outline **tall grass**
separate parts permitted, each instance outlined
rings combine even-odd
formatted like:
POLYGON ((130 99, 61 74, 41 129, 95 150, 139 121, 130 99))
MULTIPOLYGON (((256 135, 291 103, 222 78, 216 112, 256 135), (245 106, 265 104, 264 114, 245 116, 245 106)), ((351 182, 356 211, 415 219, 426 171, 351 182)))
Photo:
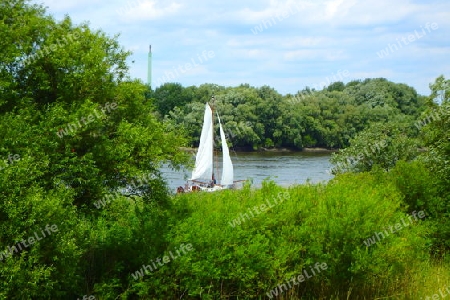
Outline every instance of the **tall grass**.
MULTIPOLYGON (((166 265, 150 277, 143 278, 135 288, 152 286, 152 293, 169 298, 236 299, 269 299, 267 293, 306 270, 316 263, 326 263, 327 268, 301 283, 279 292, 278 299, 414 299, 413 294, 426 294, 439 287, 437 283, 428 279, 435 270, 445 270, 429 264, 426 221, 418 221, 368 247, 363 243, 366 239, 407 217, 403 210, 402 196, 393 184, 380 183, 373 174, 342 175, 327 184, 300 185, 284 189, 269 181, 264 182, 261 189, 255 190, 248 186, 241 190, 179 195, 173 198, 166 238, 169 242, 168 248, 175 247, 183 243, 192 243, 194 251, 166 265), (420 280, 426 280, 431 288, 426 289, 420 280), (263 208, 264 203, 266 207, 257 213, 254 207, 263 208), (232 222, 241 217, 241 224, 232 222)), ((448 274, 441 273, 442 280, 448 279, 448 274)))

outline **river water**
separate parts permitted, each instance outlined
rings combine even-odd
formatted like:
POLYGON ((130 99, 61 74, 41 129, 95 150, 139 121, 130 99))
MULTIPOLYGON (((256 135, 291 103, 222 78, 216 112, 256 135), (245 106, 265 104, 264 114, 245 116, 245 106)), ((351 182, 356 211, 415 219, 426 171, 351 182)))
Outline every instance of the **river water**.
MULTIPOLYGON (((315 183, 323 181, 327 181, 333 177, 329 172, 332 165, 329 161, 330 157, 330 153, 296 152, 240 152, 236 153, 230 153, 234 168, 234 172, 235 180, 242 180, 249 179, 253 182, 252 186, 259 187, 264 179, 269 178, 273 180, 280 185, 287 186, 294 184, 301 184, 308 181, 315 183)), ((175 189, 179 186, 183 186, 191 174, 191 170, 175 171, 163 166, 162 172, 167 181, 170 188, 175 189)), ((217 179, 220 179, 220 173, 215 175, 217 179)))

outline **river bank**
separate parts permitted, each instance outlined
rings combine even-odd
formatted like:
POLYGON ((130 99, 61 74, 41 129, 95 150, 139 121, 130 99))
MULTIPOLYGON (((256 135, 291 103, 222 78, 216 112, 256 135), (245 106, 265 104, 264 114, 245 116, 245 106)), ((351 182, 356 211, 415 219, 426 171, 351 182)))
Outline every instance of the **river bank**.
MULTIPOLYGON (((264 152, 285 153, 289 152, 294 153, 298 152, 319 153, 332 153, 337 152, 340 150, 338 149, 332 149, 317 147, 305 147, 301 149, 283 147, 277 148, 268 148, 262 147, 256 150, 253 149, 249 147, 236 147, 232 148, 235 152, 250 152, 248 153, 257 152, 264 152)), ((196 152, 198 148, 188 147, 180 147, 180 151, 181 150, 189 152, 196 152)))

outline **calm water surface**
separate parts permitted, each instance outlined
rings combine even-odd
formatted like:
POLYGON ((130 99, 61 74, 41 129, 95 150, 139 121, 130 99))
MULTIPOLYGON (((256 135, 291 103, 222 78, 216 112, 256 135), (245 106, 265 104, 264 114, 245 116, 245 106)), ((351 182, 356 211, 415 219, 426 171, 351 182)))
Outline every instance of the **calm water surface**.
MULTIPOLYGON (((264 179, 269 177, 279 184, 285 186, 304 183, 308 180, 313 183, 330 180, 333 176, 328 173, 331 166, 329 159, 331 155, 327 153, 291 152, 282 153, 266 152, 239 152, 237 153, 230 153, 234 167, 235 180, 253 179, 253 186, 259 187, 264 179)), ((184 186, 186 179, 190 178, 191 170, 185 170, 178 172, 165 167, 162 169, 164 177, 167 179, 170 189, 174 189, 179 186, 184 186)), ((220 172, 215 177, 220 179, 220 172)))

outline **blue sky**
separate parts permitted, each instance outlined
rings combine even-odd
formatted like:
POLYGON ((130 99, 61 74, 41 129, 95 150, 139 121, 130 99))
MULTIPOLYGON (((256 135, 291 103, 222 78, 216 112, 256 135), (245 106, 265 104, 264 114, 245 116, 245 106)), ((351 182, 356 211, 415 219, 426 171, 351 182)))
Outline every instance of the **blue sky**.
POLYGON ((307 86, 320 88, 332 81, 343 81, 379 77, 413 86, 420 94, 429 95, 428 85, 441 74, 449 78, 450 66, 450 0, 415 1, 409 0, 374 0, 284 1, 268 0, 231 1, 169 0, 164 1, 150 0, 43 0, 34 2, 48 7, 48 12, 59 20, 67 13, 76 24, 88 21, 92 28, 102 30, 111 36, 120 33, 119 42, 134 54, 130 57, 130 76, 146 82, 148 46, 152 45, 153 64, 152 73, 152 86, 156 87, 165 81, 178 82, 185 86, 207 83, 229 86, 235 86, 245 82, 255 86, 269 85, 282 94, 295 93, 307 86))

